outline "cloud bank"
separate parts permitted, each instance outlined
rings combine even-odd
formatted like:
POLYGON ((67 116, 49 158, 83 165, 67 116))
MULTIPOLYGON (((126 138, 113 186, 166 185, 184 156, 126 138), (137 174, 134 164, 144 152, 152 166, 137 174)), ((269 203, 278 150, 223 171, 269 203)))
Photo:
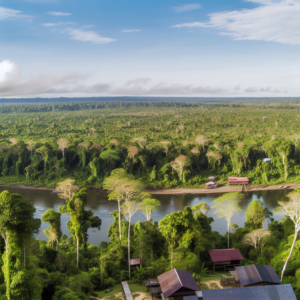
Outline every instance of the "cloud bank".
POLYGON ((247 94, 256 95, 260 95, 264 94, 268 95, 282 93, 277 88, 265 87, 250 87, 242 89, 240 85, 232 88, 214 87, 201 84, 196 85, 190 84, 159 82, 154 82, 151 78, 143 77, 130 80, 120 85, 103 82, 98 82, 94 84, 87 84, 83 83, 87 77, 86 75, 73 72, 61 72, 56 74, 52 74, 48 72, 44 72, 40 73, 35 76, 21 76, 21 71, 19 67, 16 63, 9 60, 5 60, 0 63, 0 97, 23 97, 50 96, 54 97, 65 96, 84 96, 117 95, 140 96, 138 95, 153 96, 177 96, 181 95, 190 96, 219 96, 242 95, 246 96, 247 94))
POLYGON ((56 23, 45 23, 41 24, 42 26, 51 27, 56 26, 71 25, 77 25, 77 23, 71 22, 60 22, 56 23))
POLYGON ((190 28, 197 27, 204 27, 215 28, 221 30, 220 34, 229 36, 236 40, 254 40, 274 42, 293 45, 300 44, 300 0, 248 0, 246 1, 258 4, 258 7, 251 9, 246 9, 214 13, 209 15, 210 18, 208 22, 195 22, 178 24, 172 27, 178 28, 182 28, 186 27, 190 28))

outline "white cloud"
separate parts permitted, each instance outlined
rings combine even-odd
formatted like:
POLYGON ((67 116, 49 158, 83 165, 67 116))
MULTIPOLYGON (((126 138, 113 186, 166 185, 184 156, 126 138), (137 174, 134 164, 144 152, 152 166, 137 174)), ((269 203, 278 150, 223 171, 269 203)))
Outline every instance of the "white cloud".
POLYGON ((178 13, 191 11, 200 9, 202 6, 199 4, 187 4, 183 5, 175 7, 172 8, 174 12, 178 13))
POLYGON ((18 10, 2 7, 0 5, 0 21, 2 21, 8 19, 16 19, 25 18, 30 19, 33 17, 31 16, 22 14, 22 12, 18 10))
POLYGON ((96 32, 92 31, 86 31, 79 29, 75 29, 67 28, 64 32, 68 33, 71 37, 72 40, 83 41, 87 42, 91 42, 95 44, 106 44, 115 41, 115 39, 102 37, 97 34, 96 32))
POLYGON ((42 26, 51 27, 55 26, 70 25, 77 25, 77 23, 71 22, 60 22, 56 23, 45 23, 41 24, 42 26))
POLYGON ((258 4, 258 7, 251 9, 246 9, 214 13, 210 14, 210 19, 207 23, 202 22, 198 22, 178 24, 172 27, 180 28, 187 27, 209 27, 224 30, 219 34, 231 36, 234 40, 254 40, 269 41, 293 45, 300 44, 300 0, 247 0, 247 2, 252 2, 258 4))
POLYGON ((142 30, 138 29, 130 29, 126 30, 123 30, 120 32, 125 33, 135 32, 139 32, 142 30))
POLYGON ((52 11, 48 12, 49 15, 56 16, 68 16, 73 15, 71 13, 57 12, 52 11))

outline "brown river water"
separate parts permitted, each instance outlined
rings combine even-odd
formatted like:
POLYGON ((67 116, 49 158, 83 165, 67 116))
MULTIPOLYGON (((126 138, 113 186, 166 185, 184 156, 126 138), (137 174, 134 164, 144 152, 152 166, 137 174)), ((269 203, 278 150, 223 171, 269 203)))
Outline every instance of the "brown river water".
MULTIPOLYGON (((109 241, 107 235, 107 231, 110 225, 113 221, 111 214, 112 211, 117 210, 117 201, 108 201, 106 193, 94 191, 89 191, 88 198, 88 203, 86 209, 91 210, 102 220, 101 230, 90 229, 88 233, 90 243, 97 246, 102 241, 109 241)), ((160 221, 165 215, 182 210, 187 206, 192 206, 200 202, 206 202, 209 206, 213 205, 212 201, 222 194, 204 194, 202 195, 185 195, 181 196, 169 195, 153 195, 153 198, 160 200, 161 204, 158 210, 152 213, 152 217, 153 221, 160 221)), ((47 209, 51 208, 58 211, 58 207, 64 204, 64 200, 60 199, 56 194, 51 194, 50 190, 34 190, 5 187, 0 187, 0 192, 7 190, 11 193, 17 193, 22 194, 24 198, 28 199, 36 208, 35 218, 40 218, 47 209)), ((270 190, 266 191, 249 192, 248 196, 245 195, 244 199, 240 202, 243 212, 232 217, 232 222, 236 223, 243 228, 245 221, 245 212, 252 199, 257 199, 263 202, 271 211, 278 206, 278 201, 284 200, 290 191, 284 190, 270 190)), ((222 234, 226 234, 226 223, 225 219, 218 219, 213 213, 212 209, 206 216, 215 218, 212 224, 212 229, 222 234)), ((62 215, 62 230, 64 234, 69 235, 66 224, 69 219, 68 215, 62 215)), ((35 237, 39 239, 47 239, 43 231, 50 226, 42 222, 41 230, 35 237)), ((134 223, 140 220, 145 221, 145 217, 140 210, 133 217, 132 221, 134 223)), ((279 220, 284 217, 274 215, 275 220, 279 220)))

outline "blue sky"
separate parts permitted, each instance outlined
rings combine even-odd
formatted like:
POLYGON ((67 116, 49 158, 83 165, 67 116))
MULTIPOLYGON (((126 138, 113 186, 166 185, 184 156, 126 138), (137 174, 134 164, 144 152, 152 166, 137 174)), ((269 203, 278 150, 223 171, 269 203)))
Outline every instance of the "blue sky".
POLYGON ((124 95, 167 96, 251 97, 256 96, 287 97, 300 96, 300 0, 204 0, 200 1, 158 0, 32 0, 0 0, 0 97, 48 97, 124 95))

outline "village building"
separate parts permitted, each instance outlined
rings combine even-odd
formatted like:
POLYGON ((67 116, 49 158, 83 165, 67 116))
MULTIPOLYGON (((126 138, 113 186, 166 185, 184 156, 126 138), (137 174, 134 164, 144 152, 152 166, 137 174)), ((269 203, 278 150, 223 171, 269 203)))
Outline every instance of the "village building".
POLYGON ((257 265, 253 264, 253 265, 242 266, 236 267, 236 270, 230 273, 234 276, 240 287, 255 286, 277 285, 281 284, 281 282, 278 276, 272 267, 273 266, 265 265, 257 265))
POLYGON ((186 296, 196 296, 195 291, 200 291, 191 273, 187 271, 177 270, 178 269, 173 269, 159 276, 158 277, 159 284, 161 289, 161 295, 163 300, 167 299, 178 300, 182 300, 186 296))
POLYGON ((240 261, 244 259, 238 249, 230 248, 232 249, 219 249, 209 250, 209 254, 212 260, 213 264, 213 269, 223 269, 224 271, 229 270, 233 270, 236 266, 240 266, 241 265, 240 261))

